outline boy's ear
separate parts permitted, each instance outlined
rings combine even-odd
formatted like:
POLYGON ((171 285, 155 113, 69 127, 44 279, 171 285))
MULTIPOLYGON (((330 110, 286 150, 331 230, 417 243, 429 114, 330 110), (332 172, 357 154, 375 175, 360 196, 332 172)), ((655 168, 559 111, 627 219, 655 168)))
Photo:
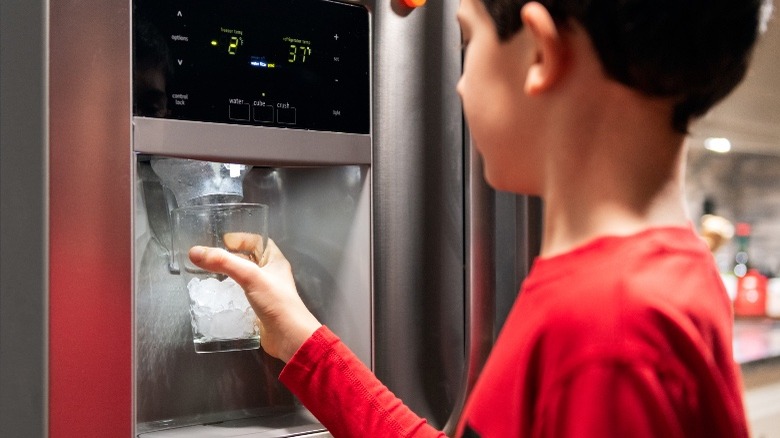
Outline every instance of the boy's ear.
POLYGON ((529 2, 523 6, 520 12, 523 25, 527 28, 534 43, 535 59, 528 72, 524 88, 527 95, 537 95, 549 89, 556 83, 563 72, 565 61, 565 45, 561 39, 555 22, 545 7, 536 2, 529 2))

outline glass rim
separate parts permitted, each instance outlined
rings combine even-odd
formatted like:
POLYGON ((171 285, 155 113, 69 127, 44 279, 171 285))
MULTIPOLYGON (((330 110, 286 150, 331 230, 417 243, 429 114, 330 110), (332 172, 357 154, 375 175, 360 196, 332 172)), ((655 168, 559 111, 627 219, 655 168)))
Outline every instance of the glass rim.
POLYGON ((172 210, 173 214, 181 212, 187 213, 191 212, 212 211, 220 211, 238 209, 251 209, 268 210, 268 205, 260 203, 234 202, 236 203, 226 203, 202 204, 178 207, 172 210))

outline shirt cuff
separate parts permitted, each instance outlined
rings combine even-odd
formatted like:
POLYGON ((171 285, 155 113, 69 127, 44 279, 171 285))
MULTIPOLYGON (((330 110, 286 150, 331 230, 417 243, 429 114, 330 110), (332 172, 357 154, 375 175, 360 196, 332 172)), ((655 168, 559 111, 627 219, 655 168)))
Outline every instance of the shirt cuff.
POLYGON ((340 339, 323 324, 303 343, 290 359, 282 370, 279 376, 279 380, 289 388, 293 389, 300 380, 299 377, 305 374, 310 373, 317 364, 332 351, 334 345, 340 342, 340 339))

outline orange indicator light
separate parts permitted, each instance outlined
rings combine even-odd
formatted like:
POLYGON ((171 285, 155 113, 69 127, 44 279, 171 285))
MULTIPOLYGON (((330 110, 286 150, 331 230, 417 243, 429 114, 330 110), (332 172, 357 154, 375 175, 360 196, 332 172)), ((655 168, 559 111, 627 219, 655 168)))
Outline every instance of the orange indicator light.
POLYGON ((414 8, 423 6, 426 2, 426 0, 401 0, 402 3, 407 6, 411 8, 414 8))

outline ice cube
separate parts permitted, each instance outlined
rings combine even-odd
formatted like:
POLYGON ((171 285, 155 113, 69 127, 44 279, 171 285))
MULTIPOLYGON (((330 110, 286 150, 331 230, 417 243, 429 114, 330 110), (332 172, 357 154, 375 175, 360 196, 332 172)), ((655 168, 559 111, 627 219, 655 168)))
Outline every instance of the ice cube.
POLYGON ((240 285, 230 278, 220 281, 214 278, 201 279, 193 278, 187 286, 191 300, 191 310, 193 321, 196 326, 196 332, 201 334, 207 339, 232 339, 250 336, 257 334, 256 317, 240 285))

